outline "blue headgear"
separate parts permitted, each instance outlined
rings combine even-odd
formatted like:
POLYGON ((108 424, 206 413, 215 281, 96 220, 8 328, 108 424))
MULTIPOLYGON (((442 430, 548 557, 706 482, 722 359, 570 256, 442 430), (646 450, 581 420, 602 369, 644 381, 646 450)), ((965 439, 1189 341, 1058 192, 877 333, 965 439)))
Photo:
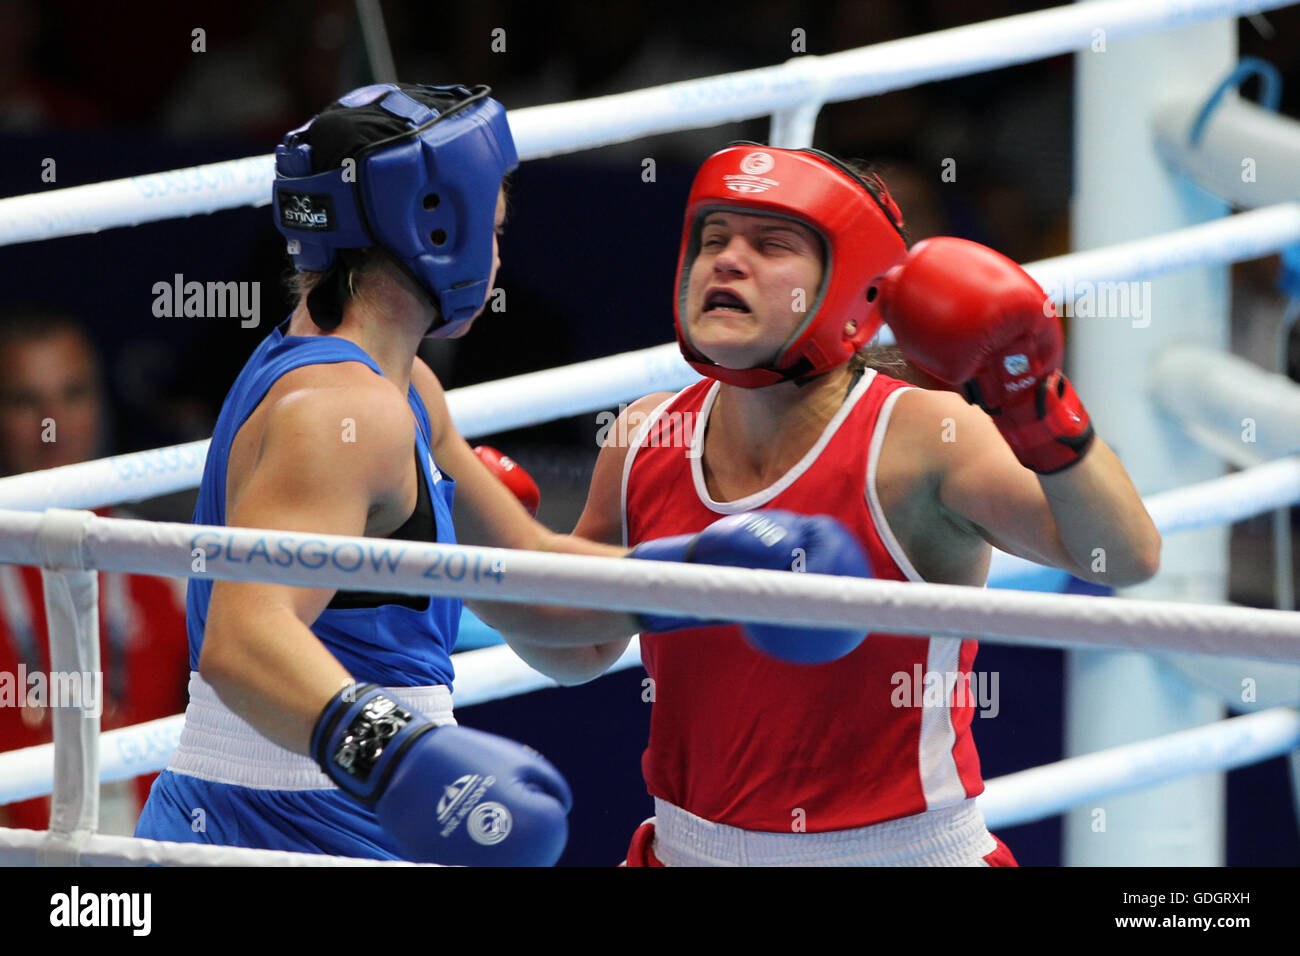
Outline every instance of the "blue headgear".
POLYGON ((489 96, 489 87, 427 87, 423 89, 459 98, 442 113, 417 101, 394 84, 376 84, 353 90, 337 102, 347 108, 374 104, 408 124, 409 129, 365 146, 355 154, 356 162, 313 174, 312 148, 304 135, 317 117, 290 133, 276 149, 276 177, 272 190, 276 222, 298 270, 322 271, 334 264, 337 250, 381 246, 436 303, 443 321, 431 335, 441 337, 453 334, 473 318, 487 299, 492 268, 496 202, 503 175, 517 167, 518 159, 503 107, 489 96))

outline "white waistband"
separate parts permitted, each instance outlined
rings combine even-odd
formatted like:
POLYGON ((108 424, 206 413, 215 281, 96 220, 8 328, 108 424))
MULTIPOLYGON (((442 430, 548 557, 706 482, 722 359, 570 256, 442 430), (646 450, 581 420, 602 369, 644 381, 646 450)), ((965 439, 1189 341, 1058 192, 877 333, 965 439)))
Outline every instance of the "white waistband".
POLYGON ((751 831, 705 820, 656 797, 654 854, 667 866, 984 866, 983 858, 997 847, 973 798, 960 804, 860 828, 812 833, 790 833, 751 831))
MULTIPOLYGON (((178 748, 168 764, 168 770, 214 782, 261 789, 304 790, 330 789, 335 786, 311 758, 294 753, 271 742, 221 702, 212 688, 195 672, 191 672, 189 686, 190 699, 178 748)), ((385 688, 396 699, 439 725, 454 724, 451 690, 444 685, 415 687, 385 688)))

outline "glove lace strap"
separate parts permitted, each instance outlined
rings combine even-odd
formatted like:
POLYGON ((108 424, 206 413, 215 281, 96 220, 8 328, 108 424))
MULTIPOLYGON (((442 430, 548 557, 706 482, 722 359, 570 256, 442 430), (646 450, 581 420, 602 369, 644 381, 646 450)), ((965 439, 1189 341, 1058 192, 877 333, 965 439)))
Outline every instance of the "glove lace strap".
POLYGON ((982 401, 978 384, 972 381, 965 384, 968 401, 973 394, 976 403, 991 414, 995 423, 1022 464, 1039 474, 1052 474, 1065 470, 1080 461, 1091 446, 1095 435, 1088 413, 1064 374, 1058 368, 1040 382, 1032 392, 1032 400, 1008 404, 994 410, 988 409, 982 401))
POLYGON ((312 754, 327 775, 339 786, 364 802, 373 803, 382 794, 402 752, 422 734, 436 729, 433 723, 413 713, 373 684, 351 684, 339 691, 324 709, 313 730, 312 754))

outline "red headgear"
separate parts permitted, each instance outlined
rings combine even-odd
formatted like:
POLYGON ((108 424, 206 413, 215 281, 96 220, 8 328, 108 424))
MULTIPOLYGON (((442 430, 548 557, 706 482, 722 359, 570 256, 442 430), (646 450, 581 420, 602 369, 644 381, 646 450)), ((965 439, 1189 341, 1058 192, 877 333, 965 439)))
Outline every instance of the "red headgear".
POLYGON ((695 178, 688 201, 677 273, 677 295, 674 309, 678 342, 688 363, 704 376, 742 387, 761 387, 784 381, 805 379, 844 364, 875 335, 882 321, 869 296, 877 280, 906 254, 901 214, 880 179, 872 177, 880 198, 875 197, 858 175, 828 155, 812 149, 792 150, 745 143, 728 146, 707 159, 695 178), (732 370, 715 364, 691 345, 684 318, 690 269, 698 252, 702 218, 719 208, 798 219, 815 231, 823 242, 824 266, 821 284, 806 316, 770 366, 732 370))

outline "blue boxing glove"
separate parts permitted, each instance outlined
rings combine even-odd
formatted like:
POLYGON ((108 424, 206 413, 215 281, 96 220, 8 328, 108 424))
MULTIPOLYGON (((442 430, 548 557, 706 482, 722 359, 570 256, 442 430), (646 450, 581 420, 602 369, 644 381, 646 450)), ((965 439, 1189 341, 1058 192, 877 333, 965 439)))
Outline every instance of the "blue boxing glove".
POLYGON ((380 824, 408 860, 456 865, 547 866, 556 863, 567 842, 567 816, 572 800, 567 782, 547 760, 523 745, 495 735, 453 725, 439 726, 405 707, 373 684, 344 687, 325 707, 312 730, 311 753, 325 772, 341 789, 374 809, 380 824))
MULTIPOLYGON (((873 577, 871 566, 860 544, 840 522, 828 516, 806 516, 780 510, 764 510, 733 515, 720 519, 698 533, 642 541, 627 555, 634 558, 774 570, 802 570, 813 573, 873 577)), ((784 661, 805 664, 829 663, 853 651, 865 638, 865 631, 837 630, 745 622, 739 626, 747 642, 757 650, 784 661)), ((660 632, 723 622, 649 613, 638 616, 642 630, 660 632)))

